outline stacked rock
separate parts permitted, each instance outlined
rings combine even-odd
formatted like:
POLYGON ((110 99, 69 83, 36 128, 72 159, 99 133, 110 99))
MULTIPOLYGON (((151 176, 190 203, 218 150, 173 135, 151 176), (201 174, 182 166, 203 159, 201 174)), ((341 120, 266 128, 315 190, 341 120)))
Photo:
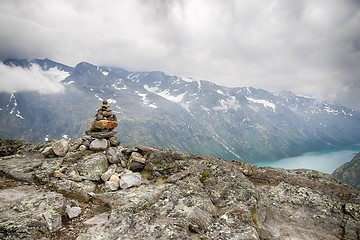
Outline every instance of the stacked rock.
POLYGON ((78 149, 82 151, 89 149, 95 151, 99 151, 106 150, 109 146, 115 147, 119 146, 121 142, 115 135, 118 132, 113 129, 118 126, 116 116, 112 112, 109 107, 110 107, 107 101, 103 100, 102 106, 97 112, 95 116, 95 120, 91 123, 90 130, 85 131, 86 135, 78 139, 71 144, 69 140, 65 139, 62 139, 56 142, 50 147, 45 148, 41 154, 46 157, 57 156, 64 157, 67 153, 78 149))
POLYGON ((118 132, 113 129, 118 125, 116 116, 117 115, 113 114, 107 101, 103 100, 102 106, 97 112, 95 116, 95 120, 91 123, 90 130, 85 131, 86 135, 96 139, 90 142, 89 148, 96 151, 101 150, 105 150, 109 145, 114 146, 120 146, 120 140, 114 135, 118 132))

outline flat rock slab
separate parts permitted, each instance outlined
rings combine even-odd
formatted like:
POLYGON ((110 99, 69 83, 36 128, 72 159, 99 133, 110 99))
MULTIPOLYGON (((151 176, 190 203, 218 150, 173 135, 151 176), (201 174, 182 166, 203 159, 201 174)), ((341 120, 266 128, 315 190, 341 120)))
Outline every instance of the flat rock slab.
POLYGON ((61 194, 53 192, 44 192, 39 190, 32 186, 27 186, 25 185, 12 188, 0 190, 0 239, 8 239, 9 235, 11 239, 32 239, 40 239, 43 234, 48 231, 53 232, 61 227, 61 213, 65 199, 61 194))

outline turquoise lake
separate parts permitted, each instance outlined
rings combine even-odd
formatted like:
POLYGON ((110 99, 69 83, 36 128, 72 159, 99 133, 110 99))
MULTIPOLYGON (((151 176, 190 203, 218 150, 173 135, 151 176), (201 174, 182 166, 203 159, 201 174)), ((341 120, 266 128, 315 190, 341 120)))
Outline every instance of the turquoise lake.
POLYGON ((254 164, 257 166, 267 166, 279 168, 290 169, 301 169, 299 168, 307 169, 311 169, 321 171, 330 174, 337 168, 343 164, 352 160, 355 155, 360 152, 360 143, 340 148, 331 148, 325 149, 321 151, 311 152, 306 153, 301 156, 282 159, 275 161, 259 162, 254 164))

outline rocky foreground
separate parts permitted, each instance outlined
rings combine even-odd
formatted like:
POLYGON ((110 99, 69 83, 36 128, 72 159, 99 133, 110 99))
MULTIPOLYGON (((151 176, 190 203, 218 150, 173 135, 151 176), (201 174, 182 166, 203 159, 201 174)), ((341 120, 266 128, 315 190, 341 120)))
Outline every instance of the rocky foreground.
POLYGON ((310 170, 288 170, 263 167, 206 156, 201 156, 162 149, 123 146, 111 147, 103 151, 75 150, 61 157, 55 155, 46 157, 41 154, 46 149, 53 145, 54 141, 42 143, 30 143, 19 141, 1 140, 0 153, 0 239, 184 239, 356 239, 360 239, 360 192, 327 174, 310 170), (134 154, 141 160, 134 168, 134 154), (107 182, 116 182, 115 186, 107 182))

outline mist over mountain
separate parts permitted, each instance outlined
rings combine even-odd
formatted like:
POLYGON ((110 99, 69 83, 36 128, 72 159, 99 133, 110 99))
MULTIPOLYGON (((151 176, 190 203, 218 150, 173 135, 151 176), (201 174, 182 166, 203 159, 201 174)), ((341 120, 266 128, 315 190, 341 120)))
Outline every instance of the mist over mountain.
POLYGON ((264 90, 247 87, 229 88, 206 81, 200 81, 182 77, 168 75, 162 72, 132 72, 124 69, 93 65, 85 62, 78 63, 74 68, 46 59, 26 60, 10 59, 3 62, 4 66, 10 66, 14 69, 32 69, 35 65, 40 69, 39 73, 61 85, 61 90, 49 92, 27 88, 10 93, 0 92, 0 136, 4 138, 24 139, 30 141, 41 141, 48 139, 65 137, 75 139, 83 134, 93 119, 93 115, 103 99, 107 99, 111 108, 118 118, 117 136, 126 145, 142 145, 172 149, 199 154, 251 162, 274 160, 299 155, 305 152, 317 150, 331 146, 342 146, 360 142, 360 112, 342 106, 320 101, 310 97, 300 96, 288 91, 274 94, 264 90))

